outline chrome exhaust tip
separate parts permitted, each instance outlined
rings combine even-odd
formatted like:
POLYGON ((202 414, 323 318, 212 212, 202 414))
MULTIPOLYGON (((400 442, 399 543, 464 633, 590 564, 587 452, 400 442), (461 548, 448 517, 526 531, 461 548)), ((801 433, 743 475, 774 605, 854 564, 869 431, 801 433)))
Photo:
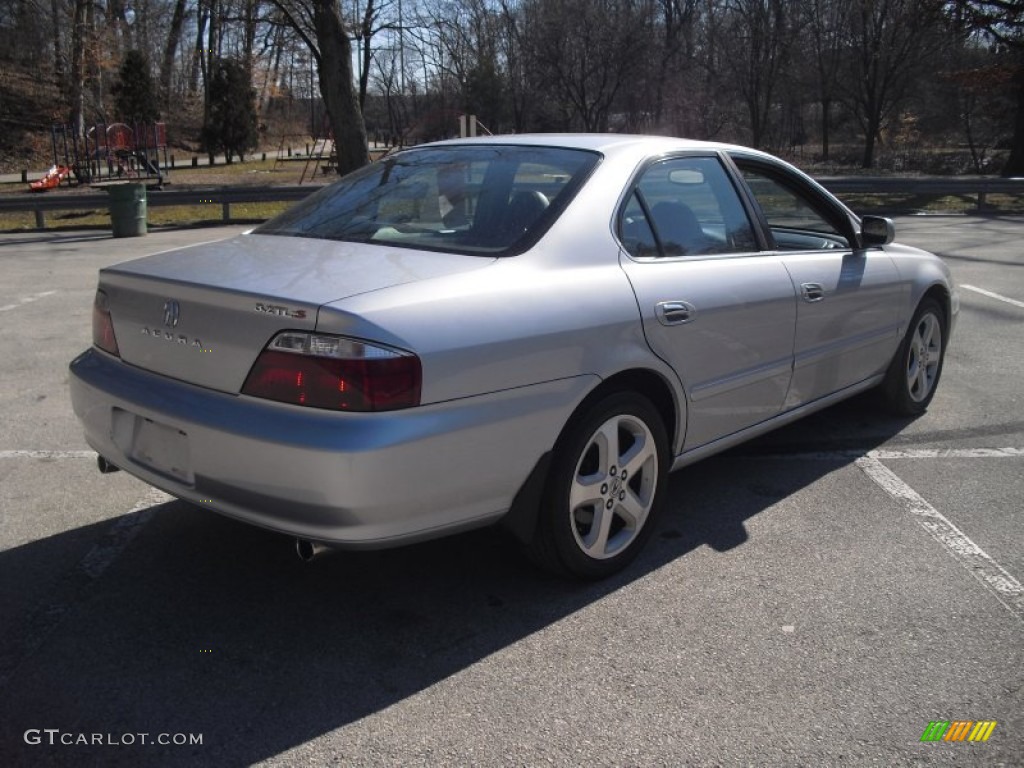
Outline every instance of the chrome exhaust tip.
POLYGON ((110 462, 101 455, 97 455, 97 465, 100 472, 106 474, 120 471, 120 468, 110 462))
POLYGON ((295 545, 296 553, 300 560, 307 563, 312 561, 325 554, 333 551, 332 547, 324 543, 302 539, 295 539, 295 545))

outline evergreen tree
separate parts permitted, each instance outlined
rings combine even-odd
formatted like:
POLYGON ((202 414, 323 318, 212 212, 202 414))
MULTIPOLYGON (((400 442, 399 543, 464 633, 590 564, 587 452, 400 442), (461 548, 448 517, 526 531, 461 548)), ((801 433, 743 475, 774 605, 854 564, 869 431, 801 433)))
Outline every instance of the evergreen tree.
POLYGON ((223 59, 216 62, 208 90, 209 114, 202 132, 202 142, 209 153, 223 151, 229 164, 234 153, 241 161, 245 151, 256 147, 258 138, 255 90, 251 86, 250 77, 245 67, 238 61, 223 59))
POLYGON ((148 61, 139 50, 130 50, 126 54, 119 71, 119 80, 113 87, 117 114, 121 120, 129 124, 140 123, 152 123, 159 119, 159 111, 153 81, 150 74, 148 61))

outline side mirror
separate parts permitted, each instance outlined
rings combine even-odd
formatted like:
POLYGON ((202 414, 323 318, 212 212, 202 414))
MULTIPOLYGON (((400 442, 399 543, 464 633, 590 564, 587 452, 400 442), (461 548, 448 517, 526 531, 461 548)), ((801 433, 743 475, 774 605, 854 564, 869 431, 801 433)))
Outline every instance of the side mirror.
POLYGON ((861 242, 863 247, 885 245, 893 242, 895 238, 895 227, 892 219, 871 215, 861 218, 861 242))

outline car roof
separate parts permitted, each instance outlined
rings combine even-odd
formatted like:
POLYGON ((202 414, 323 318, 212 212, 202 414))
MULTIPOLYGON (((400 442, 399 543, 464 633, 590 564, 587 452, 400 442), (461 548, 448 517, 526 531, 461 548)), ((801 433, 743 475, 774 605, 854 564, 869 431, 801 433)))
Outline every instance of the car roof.
POLYGON ((664 136, 620 134, 567 133, 537 133, 533 134, 513 134, 448 140, 420 146, 517 145, 583 149, 598 152, 606 155, 622 152, 643 152, 647 154, 659 154, 672 151, 691 150, 717 151, 726 150, 741 151, 766 157, 771 157, 759 151, 737 145, 664 136))

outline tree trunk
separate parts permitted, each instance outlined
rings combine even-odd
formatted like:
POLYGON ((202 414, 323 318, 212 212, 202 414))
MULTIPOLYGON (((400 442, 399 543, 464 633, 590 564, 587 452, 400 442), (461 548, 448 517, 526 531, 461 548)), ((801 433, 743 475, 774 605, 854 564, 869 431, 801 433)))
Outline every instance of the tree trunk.
POLYGON ((103 104, 103 74, 99 66, 99 53, 97 40, 95 12, 96 4, 89 1, 86 5, 84 24, 84 49, 85 65, 83 83, 83 92, 85 83, 89 83, 93 86, 94 112, 97 108, 104 123, 106 120, 103 104))
POLYGON ((259 19, 259 0, 246 0, 245 7, 243 51, 244 65, 251 82, 253 77, 254 65, 254 54, 256 30, 259 19))
POLYGON ((874 167, 874 155, 876 140, 879 132, 880 122, 872 118, 869 118, 865 135, 865 142, 862 163, 862 168, 869 169, 874 167))
POLYGON ((206 9, 201 2, 197 10, 198 18, 196 27, 197 31, 189 79, 189 94, 194 95, 198 92, 200 71, 205 68, 204 42, 207 19, 206 9))
POLYGON ((89 0, 75 0, 72 33, 71 79, 70 86, 70 104, 71 108, 70 121, 74 135, 80 138, 84 136, 84 123, 85 70, 86 60, 85 50, 86 42, 86 14, 89 0))
POLYGON ((1001 172, 1002 177, 1017 177, 1024 176, 1024 62, 1020 62, 1014 80, 1016 88, 1016 113, 1014 123, 1014 130, 1009 157, 1001 172))
POLYGON ((58 0, 51 0, 51 20, 53 31, 54 63, 54 72, 57 84, 62 93, 66 93, 67 84, 65 80, 63 53, 63 47, 61 39, 61 15, 58 0))
POLYGON ((369 74, 373 53, 371 45, 373 34, 373 28, 376 12, 373 0, 368 0, 361 22, 360 37, 360 51, 357 52, 361 59, 359 78, 359 105, 362 111, 365 107, 365 102, 368 86, 369 74))
POLYGON ((284 26, 277 26, 274 31, 271 46, 271 59, 272 63, 270 69, 269 76, 264 78, 257 103, 257 109, 258 113, 262 113, 267 106, 268 102, 268 92, 272 86, 277 84, 279 76, 281 59, 283 50, 282 41, 284 26))
POLYGON ((822 159, 825 163, 829 161, 829 143, 830 137, 829 132, 830 124, 831 98, 825 97, 821 97, 822 119, 821 129, 822 141, 822 159))
POLYGON ((346 174, 369 163, 366 133, 357 93, 353 83, 351 44, 342 22, 337 0, 314 0, 314 11, 313 18, 319 50, 318 62, 320 91, 333 129, 339 174, 346 174))
POLYGON ((176 0, 171 22, 163 54, 160 72, 160 97, 162 106, 166 109, 170 106, 172 76, 175 56, 180 40, 185 14, 186 0, 176 0))
MULTIPOLYGON (((217 62, 220 57, 221 21, 221 13, 222 9, 219 0, 209 0, 208 48, 206 49, 205 66, 203 125, 208 125, 210 114, 210 82, 213 78, 217 62)), ((214 165, 215 154, 212 148, 207 148, 210 167, 214 165)))

